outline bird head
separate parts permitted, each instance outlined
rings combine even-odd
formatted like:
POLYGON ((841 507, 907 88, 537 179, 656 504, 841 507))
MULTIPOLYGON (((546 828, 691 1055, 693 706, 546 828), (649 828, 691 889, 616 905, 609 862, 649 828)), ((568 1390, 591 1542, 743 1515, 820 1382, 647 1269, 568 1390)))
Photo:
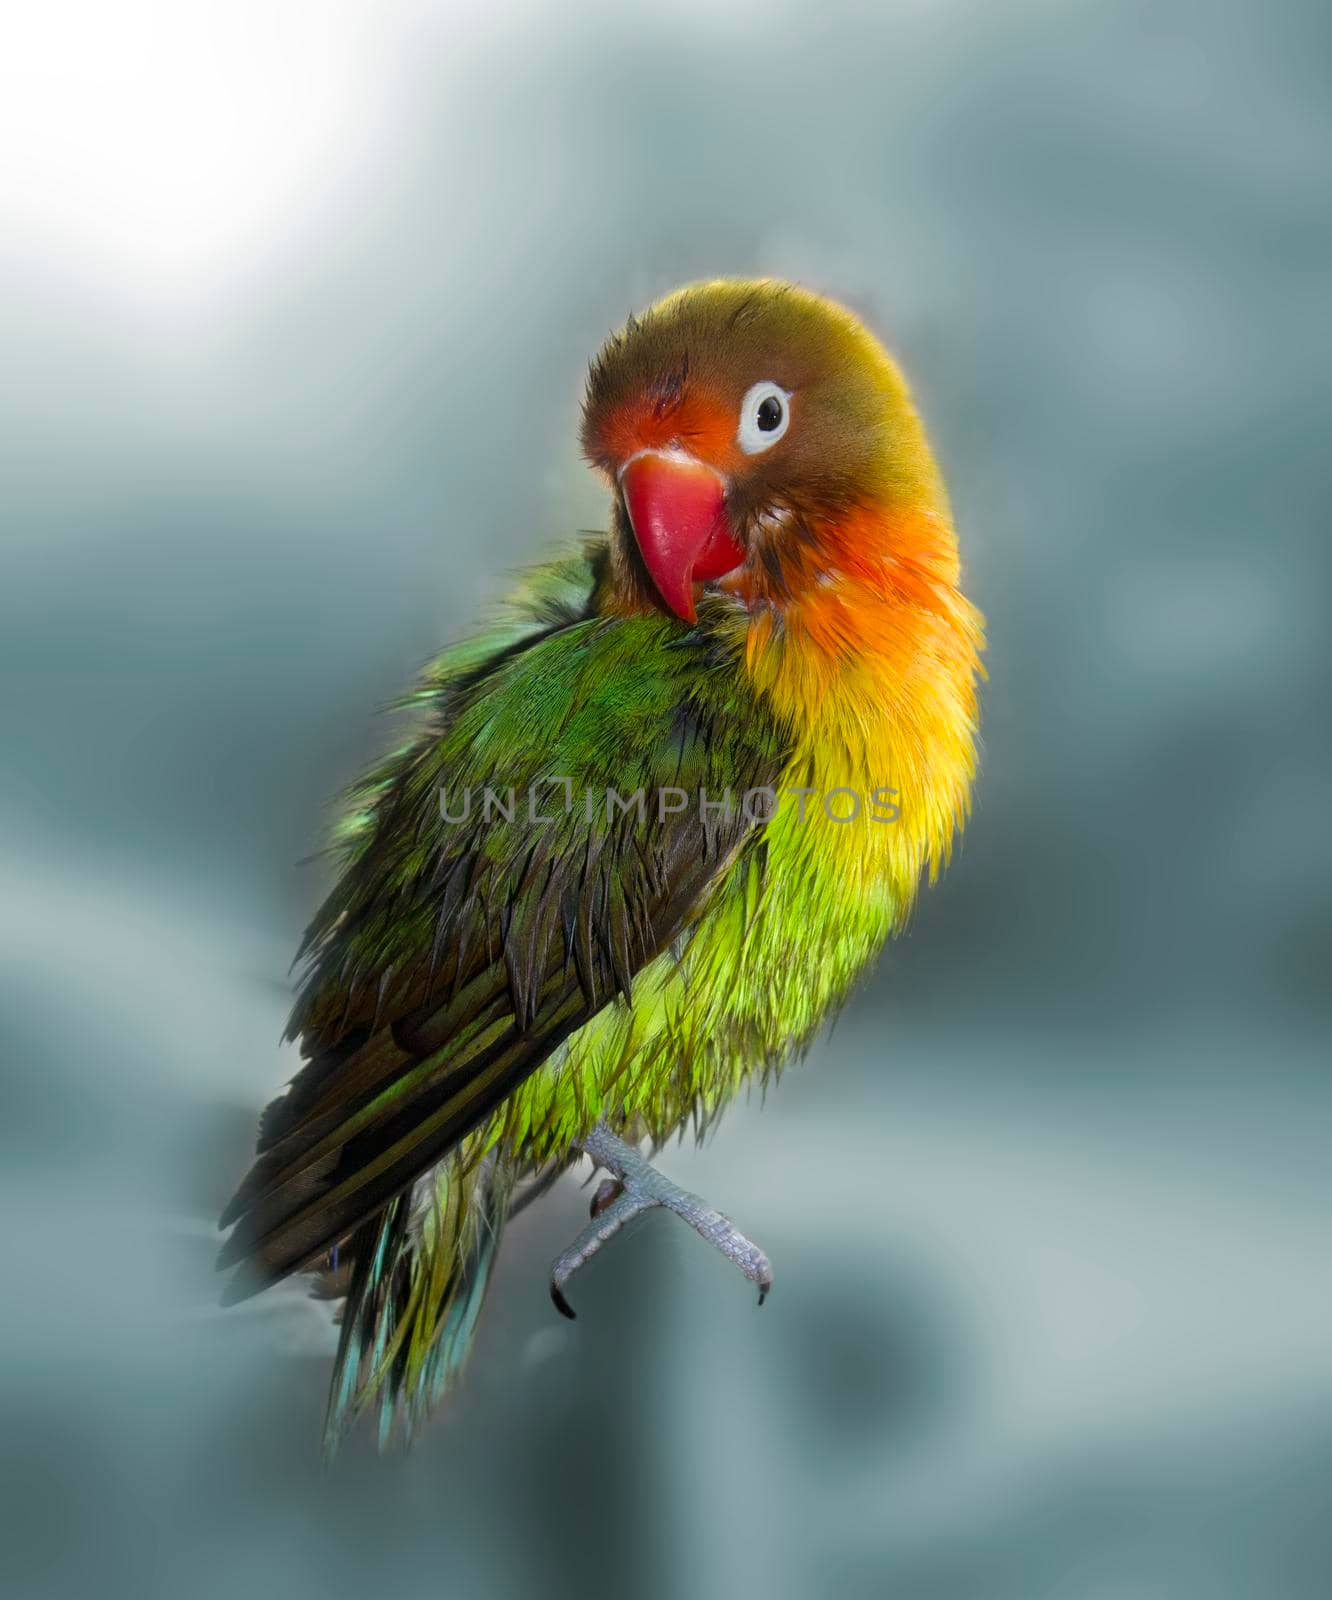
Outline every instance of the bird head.
POLYGON ((906 386, 886 352, 850 311, 803 288, 773 280, 720 280, 685 287, 662 300, 610 338, 590 368, 581 440, 588 460, 607 475, 617 492, 611 578, 615 601, 628 610, 663 605, 685 621, 694 622, 700 585, 713 585, 749 605, 786 609, 822 586, 880 566, 891 554, 892 532, 924 517, 938 527, 946 558, 952 544, 944 492, 906 386))

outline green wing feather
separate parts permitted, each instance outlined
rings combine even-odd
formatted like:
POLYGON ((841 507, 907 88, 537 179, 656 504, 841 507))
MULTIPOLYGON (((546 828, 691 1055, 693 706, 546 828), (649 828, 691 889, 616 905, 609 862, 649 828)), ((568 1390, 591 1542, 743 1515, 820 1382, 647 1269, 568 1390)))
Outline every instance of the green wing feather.
POLYGON ((222 1218, 235 1226, 219 1265, 241 1265, 227 1298, 240 1298, 312 1262, 373 1219, 475 1130, 570 1034, 618 996, 630 997, 634 976, 690 925, 716 876, 757 830, 738 805, 724 814, 693 802, 775 783, 786 750, 782 736, 751 698, 715 639, 663 616, 601 617, 592 602, 602 554, 595 548, 544 571, 500 632, 442 656, 412 700, 430 712, 426 730, 376 771, 355 792, 353 821, 342 833, 343 874, 306 934, 307 975, 290 1025, 308 1064, 264 1117, 256 1163, 222 1218), (655 797, 666 786, 694 795, 682 812, 660 818, 655 797), (443 822, 438 798, 443 787, 453 815, 472 796, 466 823, 443 822), (604 803, 606 789, 646 799, 619 812, 604 803), (501 804, 483 806, 487 788, 501 804))

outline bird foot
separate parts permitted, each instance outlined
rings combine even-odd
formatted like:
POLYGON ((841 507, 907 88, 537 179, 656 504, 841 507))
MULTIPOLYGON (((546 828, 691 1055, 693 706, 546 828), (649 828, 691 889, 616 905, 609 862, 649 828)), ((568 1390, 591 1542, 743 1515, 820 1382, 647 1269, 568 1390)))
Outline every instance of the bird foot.
POLYGON ((614 1134, 600 1122, 582 1142, 581 1149, 594 1163, 615 1175, 599 1185, 591 1205, 591 1222, 558 1258, 552 1268, 550 1291, 553 1302, 564 1317, 576 1317, 563 1292, 567 1282, 633 1218, 658 1205, 674 1212, 738 1267, 759 1289, 759 1305, 763 1304, 772 1284, 772 1270, 765 1252, 737 1230, 729 1220, 697 1196, 677 1186, 651 1166, 635 1147, 614 1134))

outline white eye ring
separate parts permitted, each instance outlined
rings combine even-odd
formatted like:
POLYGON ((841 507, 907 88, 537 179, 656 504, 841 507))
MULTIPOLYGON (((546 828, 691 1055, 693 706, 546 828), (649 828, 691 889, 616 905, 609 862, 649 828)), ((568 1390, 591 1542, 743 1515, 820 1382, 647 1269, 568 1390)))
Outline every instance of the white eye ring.
POLYGON ((754 455, 769 449, 784 436, 789 427, 791 394, 771 380, 762 380, 748 388, 741 405, 737 443, 746 454, 754 455), (772 422, 772 402, 779 412, 778 420, 772 422), (759 420, 763 410, 763 422, 759 420))

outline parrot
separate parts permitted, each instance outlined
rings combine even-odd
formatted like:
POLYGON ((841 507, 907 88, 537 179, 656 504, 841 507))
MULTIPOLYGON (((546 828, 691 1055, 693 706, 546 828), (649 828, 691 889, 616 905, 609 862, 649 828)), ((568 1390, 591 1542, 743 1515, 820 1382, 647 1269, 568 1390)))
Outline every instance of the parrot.
POLYGON ((330 844, 336 880, 300 943, 298 992, 286 1034, 304 1065, 261 1117, 255 1161, 221 1217, 227 1304, 302 1272, 339 1322, 324 1441, 330 1455, 359 1417, 376 1419, 380 1444, 415 1432, 461 1380, 506 1224, 585 1158, 602 1173, 588 1224, 551 1267, 550 1296, 570 1317, 569 1281, 635 1217, 656 1206, 677 1214, 767 1295, 774 1279, 768 1256, 723 1214, 652 1164, 673 1138, 705 1139, 742 1088, 769 1082, 809 1047, 948 861, 969 815, 978 758, 984 619, 962 590, 958 543, 945 486, 905 377, 862 317, 818 291, 776 278, 724 278, 685 285, 626 321, 590 363, 581 414, 581 453, 610 491, 606 531, 555 548, 472 635, 440 652, 397 706, 412 717, 402 742, 349 789, 330 844))

